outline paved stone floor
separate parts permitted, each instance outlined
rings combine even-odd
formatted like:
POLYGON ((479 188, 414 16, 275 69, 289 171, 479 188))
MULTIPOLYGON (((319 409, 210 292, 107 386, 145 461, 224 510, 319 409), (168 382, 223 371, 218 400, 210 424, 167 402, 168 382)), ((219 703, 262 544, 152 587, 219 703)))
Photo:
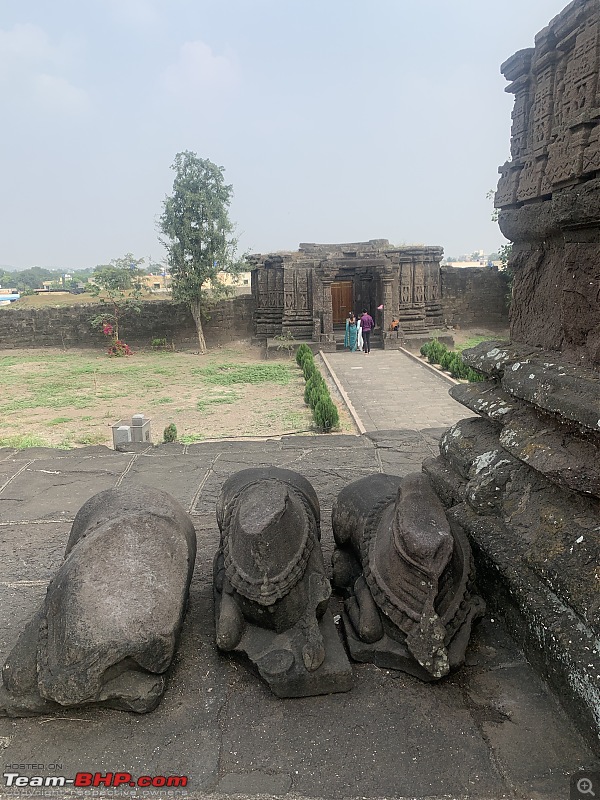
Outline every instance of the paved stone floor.
POLYGON ((470 411, 452 399, 447 393, 452 383, 433 369, 427 367, 402 351, 374 350, 367 356, 358 352, 340 351, 326 354, 325 359, 335 373, 346 392, 367 431, 395 429, 419 429, 435 427, 449 427, 459 420, 472 415, 470 411))
POLYGON ((327 560, 333 548, 329 514, 335 494, 347 483, 372 472, 385 471, 401 475, 420 468, 421 460, 437 451, 438 426, 462 415, 446 395, 447 384, 397 353, 376 353, 370 358, 339 353, 331 359, 351 394, 357 385, 345 373, 361 366, 373 396, 391 407, 405 397, 404 420, 412 413, 409 430, 379 430, 364 436, 291 437, 264 442, 230 442, 159 446, 121 454, 98 446, 73 451, 0 449, 0 665, 43 596, 48 581, 60 564, 73 516, 86 499, 103 488, 144 484, 167 490, 192 514, 199 543, 189 609, 165 697, 156 712, 143 716, 102 709, 69 710, 57 716, 16 720, 0 719, 0 752, 4 769, 24 775, 127 771, 134 775, 188 775, 187 789, 137 791, 127 788, 73 792, 5 787, 0 778, 0 798, 32 797, 213 798, 240 797, 332 798, 394 798, 499 800, 503 798, 568 798, 569 773, 599 765, 558 704, 498 622, 488 616, 475 632, 464 668, 439 684, 427 685, 409 676, 368 665, 353 665, 355 686, 348 694, 280 701, 239 661, 222 656, 215 650, 210 567, 218 540, 214 509, 220 486, 230 474, 248 465, 273 464, 298 470, 313 482, 322 504, 324 548, 327 560))

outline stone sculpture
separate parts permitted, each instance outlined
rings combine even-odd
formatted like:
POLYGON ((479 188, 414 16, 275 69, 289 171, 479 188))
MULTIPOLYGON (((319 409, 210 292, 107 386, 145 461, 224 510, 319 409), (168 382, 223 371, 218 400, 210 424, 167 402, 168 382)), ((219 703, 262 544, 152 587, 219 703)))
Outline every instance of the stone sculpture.
POLYGON ((335 588, 346 594, 343 620, 350 654, 355 660, 372 662, 381 667, 402 670, 426 681, 438 680, 463 663, 473 622, 483 614, 485 606, 481 598, 474 594, 472 557, 468 541, 459 529, 451 530, 443 509, 426 476, 416 473, 403 478, 383 474, 367 476, 349 485, 340 492, 333 508, 332 519, 336 548, 333 559, 335 588))
POLYGON ((293 471, 272 467, 245 469, 230 477, 223 486, 217 505, 217 519, 221 534, 220 546, 214 560, 214 579, 217 646, 222 650, 245 653, 274 693, 281 697, 304 696, 346 691, 351 688, 351 669, 328 607, 331 590, 325 571, 320 544, 320 508, 314 489, 304 477, 293 471))
POLYGON ((142 487, 111 489, 96 494, 81 507, 73 523, 63 563, 49 585, 44 603, 24 630, 4 665, 0 690, 0 715, 24 716, 95 703, 117 709, 145 713, 157 707, 165 687, 165 673, 171 663, 184 616, 196 553, 196 535, 191 519, 169 494, 155 489, 142 487))

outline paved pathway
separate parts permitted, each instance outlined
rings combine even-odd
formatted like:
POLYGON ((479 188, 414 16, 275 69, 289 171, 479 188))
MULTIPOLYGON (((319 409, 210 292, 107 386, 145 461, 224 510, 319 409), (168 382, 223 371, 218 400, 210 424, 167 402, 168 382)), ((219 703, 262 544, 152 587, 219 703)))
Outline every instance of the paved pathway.
POLYGON ((447 428, 459 420, 472 415, 470 411, 451 398, 448 393, 452 383, 436 371, 401 351, 374 350, 368 355, 346 351, 325 354, 325 360, 343 387, 366 431, 401 429, 447 428))

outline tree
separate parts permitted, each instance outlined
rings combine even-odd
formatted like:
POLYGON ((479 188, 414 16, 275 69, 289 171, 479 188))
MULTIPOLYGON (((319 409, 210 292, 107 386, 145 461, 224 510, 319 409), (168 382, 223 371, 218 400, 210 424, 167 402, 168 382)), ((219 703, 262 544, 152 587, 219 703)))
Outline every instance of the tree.
POLYGON ((166 246, 174 299, 188 304, 196 325, 200 352, 207 351, 202 326, 202 319, 207 307, 207 289, 209 284, 213 295, 224 288, 218 276, 220 272, 238 273, 242 265, 236 260, 237 240, 233 237, 234 227, 229 218, 229 208, 234 188, 224 182, 224 169, 190 151, 183 151, 176 155, 172 168, 176 173, 173 185, 173 194, 166 197, 159 223, 159 229, 163 235, 162 243, 166 246))
POLYGON ((132 253, 127 253, 124 257, 111 260, 108 265, 99 265, 95 267, 92 276, 94 283, 90 285, 91 294, 97 294, 102 290, 109 292, 120 292, 131 289, 139 291, 142 287, 142 281, 145 271, 138 266, 144 262, 144 259, 135 259, 132 253))
POLYGON ((109 355, 131 355, 128 345, 121 341, 119 327, 123 317, 129 313, 141 313, 141 308, 138 302, 141 296, 142 280, 145 271, 138 267, 145 259, 135 259, 131 253, 127 253, 123 258, 112 259, 109 265, 100 265, 95 268, 92 276, 94 283, 88 284, 87 290, 96 297, 104 290, 108 300, 101 298, 100 303, 107 303, 112 309, 90 319, 91 326, 101 329, 103 333, 112 340, 112 345, 108 348, 109 355))

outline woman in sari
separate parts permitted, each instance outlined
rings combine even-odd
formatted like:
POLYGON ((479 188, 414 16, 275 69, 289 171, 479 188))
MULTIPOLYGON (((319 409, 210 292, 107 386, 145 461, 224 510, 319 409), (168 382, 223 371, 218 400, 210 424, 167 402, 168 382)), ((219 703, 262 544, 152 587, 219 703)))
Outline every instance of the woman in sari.
POLYGON ((352 311, 346 320, 346 329, 345 333, 344 346, 349 348, 351 352, 355 352, 357 347, 357 336, 356 319, 352 311))

